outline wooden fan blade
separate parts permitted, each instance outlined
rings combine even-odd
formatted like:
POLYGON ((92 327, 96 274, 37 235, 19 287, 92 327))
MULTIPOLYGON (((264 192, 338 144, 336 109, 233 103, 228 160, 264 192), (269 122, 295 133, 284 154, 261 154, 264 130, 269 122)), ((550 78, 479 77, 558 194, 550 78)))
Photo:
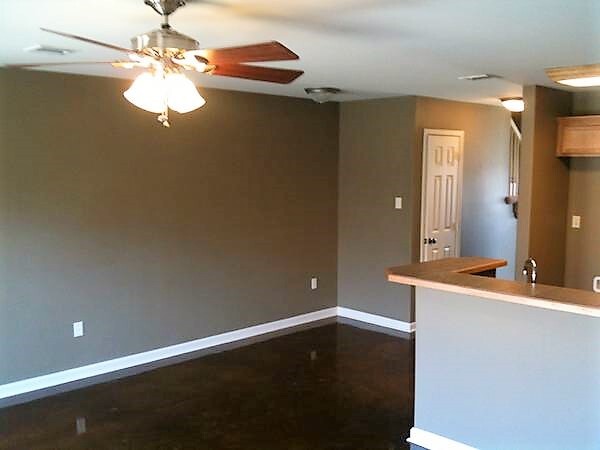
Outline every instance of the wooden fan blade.
POLYGON ((72 34, 62 32, 48 29, 44 28, 39 28, 43 31, 54 34, 69 38, 79 40, 88 43, 100 46, 129 54, 132 53, 136 53, 134 50, 122 47, 88 38, 72 34))
POLYGON ((304 73, 303 71, 265 67, 253 66, 241 64, 219 64, 215 68, 211 73, 217 75, 239 78, 283 84, 287 84, 292 82, 304 73))
POLYGON ((212 64, 229 64, 247 62, 279 61, 284 60, 298 60, 299 56, 277 41, 271 41, 262 43, 244 46, 223 48, 219 49, 206 49, 197 53, 206 58, 212 64))
POLYGON ((30 68, 50 66, 66 66, 71 65, 106 64, 115 64, 111 61, 97 61, 87 62, 66 62, 44 63, 38 63, 16 64, 9 64, 5 67, 12 68, 30 68))

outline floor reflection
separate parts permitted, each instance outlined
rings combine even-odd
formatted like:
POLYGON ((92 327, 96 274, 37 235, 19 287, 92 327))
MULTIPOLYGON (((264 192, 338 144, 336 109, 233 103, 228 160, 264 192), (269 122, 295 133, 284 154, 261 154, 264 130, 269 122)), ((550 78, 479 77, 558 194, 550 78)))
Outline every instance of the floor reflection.
POLYGON ((412 421, 413 363, 413 341, 342 324, 332 324, 304 331, 115 381, 0 410, 0 449, 182 449, 214 450, 225 449, 276 450, 340 449, 389 450, 407 449, 405 442, 412 421))

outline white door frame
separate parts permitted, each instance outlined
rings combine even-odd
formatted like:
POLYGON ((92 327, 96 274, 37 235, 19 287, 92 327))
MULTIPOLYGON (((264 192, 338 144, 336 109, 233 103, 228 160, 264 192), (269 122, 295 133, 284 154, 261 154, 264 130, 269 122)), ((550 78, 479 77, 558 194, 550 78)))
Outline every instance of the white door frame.
POLYGON ((421 208, 420 239, 419 243, 420 251, 420 261, 423 262, 425 257, 425 249, 424 249, 426 210, 425 212, 426 198, 428 156, 427 147, 429 136, 435 135, 440 136, 454 136, 459 138, 459 152, 460 154, 459 161, 457 187, 457 193, 456 230, 456 256, 460 256, 461 252, 462 198, 463 172, 464 148, 464 130, 431 129, 425 128, 423 133, 422 154, 422 172, 421 195, 421 208))

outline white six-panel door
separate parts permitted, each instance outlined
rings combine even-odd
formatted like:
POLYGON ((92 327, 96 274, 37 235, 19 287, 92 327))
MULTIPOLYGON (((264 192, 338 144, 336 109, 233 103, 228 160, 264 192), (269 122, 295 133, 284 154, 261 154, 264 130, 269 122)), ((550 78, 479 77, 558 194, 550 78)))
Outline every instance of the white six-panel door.
POLYGON ((461 217, 462 171, 464 131, 454 130, 442 130, 424 129, 421 228, 421 261, 428 261, 460 255, 460 227, 461 217))

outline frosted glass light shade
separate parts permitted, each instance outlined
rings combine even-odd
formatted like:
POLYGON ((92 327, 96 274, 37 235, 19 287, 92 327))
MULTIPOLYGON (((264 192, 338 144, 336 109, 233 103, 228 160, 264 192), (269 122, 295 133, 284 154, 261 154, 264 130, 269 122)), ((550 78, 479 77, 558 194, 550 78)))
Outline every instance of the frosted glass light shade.
POLYGON ((504 98, 506 99, 501 99, 501 102, 504 107, 508 110, 512 112, 523 112, 525 108, 525 104, 523 99, 521 98, 504 98))
POLYGON ((206 102, 204 98, 199 94, 195 86, 185 75, 177 73, 166 75, 167 104, 169 108, 175 111, 183 114, 184 113, 190 112, 203 106, 206 102))
POLYGON ((600 76, 593 76, 589 77, 585 77, 568 79, 561 80, 557 82, 559 83, 574 87, 593 87, 600 86, 600 76))
POLYGON ((144 72, 136 78, 129 89, 123 93, 124 97, 133 104, 138 107, 147 111, 155 113, 161 113, 165 111, 167 107, 167 92, 165 80, 161 77, 155 76, 148 72, 144 72))

